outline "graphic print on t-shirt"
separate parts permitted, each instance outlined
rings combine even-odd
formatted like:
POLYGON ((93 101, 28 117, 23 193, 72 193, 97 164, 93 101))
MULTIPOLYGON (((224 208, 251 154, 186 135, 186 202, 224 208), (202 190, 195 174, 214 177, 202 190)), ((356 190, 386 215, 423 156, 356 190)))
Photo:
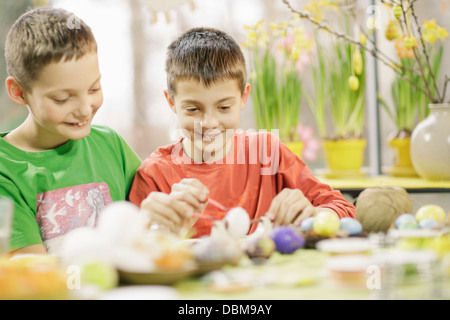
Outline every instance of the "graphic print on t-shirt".
POLYGON ((73 186, 61 189, 44 192, 37 195, 37 206, 36 219, 40 228, 42 239, 44 242, 63 235, 73 229, 83 226, 96 226, 98 219, 100 213, 105 206, 112 202, 108 185, 105 183, 92 183, 83 185, 73 186))

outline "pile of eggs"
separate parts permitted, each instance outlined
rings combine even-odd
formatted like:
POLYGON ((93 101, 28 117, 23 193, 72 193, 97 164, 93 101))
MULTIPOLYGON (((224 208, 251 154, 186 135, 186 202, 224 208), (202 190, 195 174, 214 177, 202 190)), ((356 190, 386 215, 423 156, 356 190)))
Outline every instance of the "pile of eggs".
POLYGON ((444 222, 446 218, 446 214, 445 210, 441 207, 437 205, 429 204, 430 205, 425 205, 419 208, 414 215, 410 213, 406 213, 399 216, 395 221, 395 228, 402 230, 414 229, 418 229, 437 228, 444 222))
POLYGON ((306 237, 311 236, 329 237, 342 236, 358 236, 362 231, 362 225, 358 220, 351 218, 345 218, 339 219, 338 215, 325 211, 321 211, 316 216, 307 218, 301 224, 299 229, 292 226, 278 226, 273 228, 262 237, 259 237, 259 242, 253 240, 253 245, 246 250, 247 254, 251 259, 256 258, 260 259, 263 258, 268 259, 274 250, 282 254, 290 254, 301 248, 305 247, 306 243, 306 237), (270 239, 273 245, 269 244, 270 239))
POLYGON ((303 220, 300 226, 300 230, 305 233, 311 232, 312 231, 316 234, 323 237, 332 237, 339 233, 339 232, 348 234, 350 236, 354 236, 360 234, 362 231, 362 226, 360 222, 354 218, 346 217, 339 219, 338 215, 325 211, 321 211, 316 216, 307 218, 308 219, 303 220))

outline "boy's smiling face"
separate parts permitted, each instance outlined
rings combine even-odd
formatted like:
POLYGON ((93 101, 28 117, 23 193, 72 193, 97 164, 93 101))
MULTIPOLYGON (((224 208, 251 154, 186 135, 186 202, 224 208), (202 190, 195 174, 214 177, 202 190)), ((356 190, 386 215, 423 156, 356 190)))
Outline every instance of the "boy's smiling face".
POLYGON ((49 64, 43 68, 38 79, 31 84, 31 90, 24 92, 24 97, 31 113, 26 122, 28 132, 39 139, 39 145, 34 146, 35 149, 47 149, 56 147, 72 139, 80 139, 89 135, 92 119, 103 102, 103 97, 100 80, 100 74, 97 55, 94 51, 85 55, 77 60, 54 62, 49 64))
POLYGON ((221 159, 228 153, 232 146, 231 140, 232 134, 231 133, 238 129, 240 121, 240 112, 244 108, 248 98, 250 87, 247 83, 243 95, 240 91, 237 80, 231 80, 215 83, 207 87, 201 82, 193 80, 178 80, 176 86, 176 93, 174 97, 170 97, 167 91, 164 91, 168 102, 171 108, 177 115, 179 127, 186 138, 183 141, 183 147, 188 156, 192 159, 200 161, 209 161, 221 159))

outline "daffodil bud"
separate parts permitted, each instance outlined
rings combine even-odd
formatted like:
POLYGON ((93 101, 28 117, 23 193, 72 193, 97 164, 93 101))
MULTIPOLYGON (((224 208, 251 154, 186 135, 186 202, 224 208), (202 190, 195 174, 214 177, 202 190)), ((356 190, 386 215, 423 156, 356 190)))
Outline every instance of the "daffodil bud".
POLYGON ((362 73, 363 69, 363 63, 362 56, 360 50, 354 50, 353 57, 353 66, 356 74, 360 75, 362 73))
POLYGON ((359 36, 359 40, 362 45, 365 46, 367 43, 367 39, 365 35, 364 34, 360 34, 359 36))
POLYGON ((354 91, 358 90, 359 86, 359 81, 357 77, 353 75, 348 79, 348 83, 351 90, 354 91))

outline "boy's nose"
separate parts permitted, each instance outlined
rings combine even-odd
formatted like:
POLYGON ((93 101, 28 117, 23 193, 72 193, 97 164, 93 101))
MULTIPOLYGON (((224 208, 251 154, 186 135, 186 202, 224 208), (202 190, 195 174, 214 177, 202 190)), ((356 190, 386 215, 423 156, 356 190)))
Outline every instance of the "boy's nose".
POLYGON ((90 100, 88 99, 80 99, 79 103, 74 113, 81 120, 83 120, 91 115, 92 111, 92 104, 90 100))
POLYGON ((218 122, 216 118, 216 117, 212 116, 214 115, 207 114, 206 113, 201 123, 203 129, 210 129, 215 128, 218 126, 218 122))

